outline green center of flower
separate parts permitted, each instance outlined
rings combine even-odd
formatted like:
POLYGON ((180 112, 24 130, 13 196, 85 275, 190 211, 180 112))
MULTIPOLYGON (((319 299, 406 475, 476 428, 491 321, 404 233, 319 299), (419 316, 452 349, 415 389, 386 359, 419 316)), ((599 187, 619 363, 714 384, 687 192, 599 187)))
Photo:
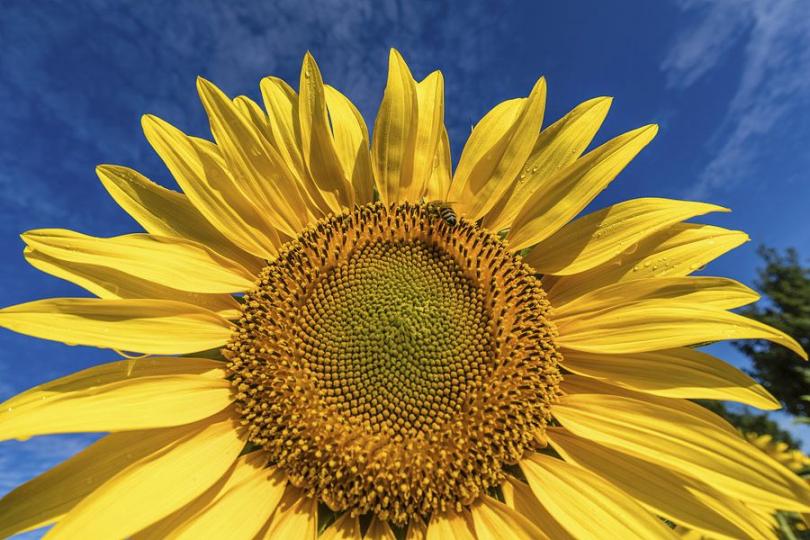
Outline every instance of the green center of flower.
POLYGON ((463 219, 453 226, 424 205, 371 205, 318 223, 289 245, 263 270, 258 286, 245 297, 243 316, 226 350, 236 403, 251 442, 263 448, 269 463, 284 470, 292 482, 336 511, 350 510, 355 515, 370 513, 399 524, 450 508, 460 510, 504 479, 503 465, 514 463, 541 441, 560 380, 553 325, 546 318, 549 307, 539 279, 492 234, 463 219))
POLYGON ((472 283, 449 255, 437 247, 420 242, 392 242, 378 241, 359 248, 318 282, 301 308, 297 340, 300 345, 302 363, 313 372, 323 402, 370 432, 387 434, 397 439, 440 428, 460 412, 470 391, 480 384, 495 355, 494 339, 487 330, 490 323, 483 291, 472 283))

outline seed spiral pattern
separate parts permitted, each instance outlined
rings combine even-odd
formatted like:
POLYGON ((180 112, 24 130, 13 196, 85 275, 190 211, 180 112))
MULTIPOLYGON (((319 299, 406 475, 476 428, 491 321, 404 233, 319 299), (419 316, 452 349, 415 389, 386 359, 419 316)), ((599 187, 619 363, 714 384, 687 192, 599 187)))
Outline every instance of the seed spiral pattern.
POLYGON ((302 325, 298 332, 304 365, 311 369, 319 383, 319 392, 324 402, 369 431, 385 433, 397 441, 421 432, 436 430, 459 413, 468 390, 480 381, 491 361, 492 339, 486 331, 488 320, 482 292, 467 279, 448 255, 421 242, 377 242, 361 247, 346 261, 333 269, 330 276, 318 284, 302 307, 302 325))
POLYGON ((405 204, 386 207, 378 202, 320 222, 287 246, 262 272, 258 286, 244 298, 242 319, 224 352, 235 391, 234 396, 250 441, 264 449, 268 462, 284 469, 292 482, 337 511, 348 510, 357 515, 371 512, 396 524, 450 508, 459 510, 504 479, 503 466, 518 461, 525 452, 542 444, 551 406, 558 396, 560 356, 554 343, 555 331, 547 316, 549 306, 539 280, 496 236, 463 219, 451 227, 430 206, 405 204))

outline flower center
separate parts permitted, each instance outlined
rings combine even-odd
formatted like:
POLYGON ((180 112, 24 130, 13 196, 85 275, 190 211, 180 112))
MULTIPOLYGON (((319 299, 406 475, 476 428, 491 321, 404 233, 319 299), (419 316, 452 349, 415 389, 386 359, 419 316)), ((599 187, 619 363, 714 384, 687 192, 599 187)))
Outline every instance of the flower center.
POLYGON ((378 240, 358 249, 324 276, 301 307, 297 336, 303 364, 313 372, 322 402, 369 432, 382 433, 400 441, 423 432, 438 430, 460 412, 470 390, 480 384, 487 367, 494 364, 495 343, 487 328, 490 324, 483 292, 466 277, 452 258, 437 247, 418 240, 393 242, 378 240))
POLYGON ((225 352, 235 389, 235 399, 251 442, 264 448, 269 462, 284 469, 291 481, 335 510, 363 514, 370 512, 401 525, 412 517, 452 508, 459 510, 504 479, 503 465, 516 462, 542 438, 560 379, 553 327, 546 318, 549 307, 539 279, 493 235, 462 219, 452 226, 429 206, 404 204, 387 208, 377 203, 322 221, 292 242, 263 271, 257 288, 246 296, 241 321, 225 352))

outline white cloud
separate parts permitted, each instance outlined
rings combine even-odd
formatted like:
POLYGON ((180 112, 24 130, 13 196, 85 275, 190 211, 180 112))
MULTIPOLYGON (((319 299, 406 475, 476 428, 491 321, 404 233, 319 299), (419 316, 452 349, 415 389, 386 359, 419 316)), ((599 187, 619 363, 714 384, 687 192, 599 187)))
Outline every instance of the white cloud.
MULTIPOLYGON (((100 161, 139 166, 153 159, 138 134, 138 117, 145 112, 156 113, 182 128, 204 136, 205 120, 196 98, 194 74, 203 74, 232 94, 243 91, 257 97, 259 78, 268 74, 283 75, 296 87, 298 66, 306 49, 314 48, 327 82, 347 91, 371 124, 385 84, 388 47, 399 47, 419 77, 438 67, 432 64, 438 55, 454 59, 448 67, 447 93, 463 103, 479 91, 470 81, 484 81, 493 87, 503 82, 487 80, 480 70, 494 52, 494 41, 505 23, 486 14, 488 7, 477 2, 450 7, 443 3, 414 4, 399 0, 341 0, 222 3, 214 1, 122 4, 111 0, 89 0, 78 10, 69 4, 51 4, 48 10, 30 10, 12 3, 0 19, 4 48, 0 60, 0 123, 11 140, 0 147, 0 228, 12 229, 22 217, 35 215, 50 223, 82 228, 111 222, 117 215, 96 182, 92 166, 100 161), (99 210, 79 217, 75 205, 93 206, 99 210), (87 200, 92 192, 99 204, 87 200)), ((462 136, 471 119, 468 112, 448 106, 448 125, 459 127, 462 136)), ((162 181, 167 175, 160 169, 155 180, 162 181)))
POLYGON ((713 157, 704 168, 692 190, 691 196, 701 197, 714 190, 734 188, 749 174, 759 158, 768 136, 779 123, 788 119, 790 114, 807 107, 810 102, 810 10, 805 0, 686 0, 679 2, 680 8, 694 13, 700 20, 680 34, 662 64, 669 86, 682 89, 694 85, 725 61, 732 50, 742 50, 742 63, 739 84, 729 103, 724 119, 710 142, 713 157))
POLYGON ((51 435, 53 436, 37 437, 25 442, 13 441, 3 442, 0 446, 0 496, 29 480, 77 453, 98 437, 94 435, 51 435))

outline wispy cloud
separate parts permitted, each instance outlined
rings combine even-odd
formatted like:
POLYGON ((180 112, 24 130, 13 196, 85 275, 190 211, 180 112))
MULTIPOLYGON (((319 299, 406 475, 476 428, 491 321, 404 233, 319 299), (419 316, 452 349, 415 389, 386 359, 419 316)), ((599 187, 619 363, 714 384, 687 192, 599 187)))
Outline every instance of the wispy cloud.
MULTIPOLYGON (((100 161, 135 165, 157 163, 139 136, 138 117, 145 112, 157 113, 186 130, 205 136, 206 123, 195 96, 194 75, 203 74, 232 94, 244 92, 257 97, 259 77, 271 74, 284 76, 296 86, 298 68, 305 50, 313 49, 329 83, 346 90, 371 123, 385 84, 388 47, 399 47, 420 77, 435 68, 435 56, 450 51, 458 61, 449 66, 447 91, 463 102, 479 90, 469 80, 486 80, 481 67, 495 52, 498 18, 487 16, 485 4, 429 2, 415 4, 398 0, 325 0, 312 3, 289 0, 224 3, 213 0, 163 3, 122 3, 109 0, 86 0, 78 10, 68 4, 50 3, 47 10, 31 10, 26 1, 6 4, 0 26, 4 47, 0 60, 0 124, 10 139, 0 146, 0 226, 10 228, 24 216, 34 214, 63 225, 83 228, 112 223, 116 214, 96 185, 92 167, 100 161), (77 205, 90 205, 90 196, 99 197, 98 211, 81 215, 71 209, 77 205)), ((448 124, 466 129, 470 114, 448 108, 448 124)))
POLYGON ((37 437, 25 442, 8 441, 0 445, 0 496, 73 455, 81 450, 97 438, 97 435, 53 435, 55 436, 37 437))
MULTIPOLYGON (((0 497, 27 481, 35 477, 77 453, 99 437, 97 435, 51 435, 53 436, 37 437, 25 442, 15 441, 6 441, 0 444, 0 497)), ((44 534, 42 529, 13 536, 17 540, 31 540, 41 538, 44 534)))
POLYGON ((742 50, 742 68, 738 86, 729 104, 723 121, 710 141, 713 158, 707 163, 692 190, 691 196, 701 197, 714 190, 734 188, 751 174, 754 165, 761 156, 768 136, 777 124, 786 120, 792 112, 806 109, 810 103, 810 10, 805 0, 681 0, 680 7, 698 18, 698 22, 680 34, 662 64, 669 86, 678 89, 688 88, 710 74, 712 70, 727 62, 727 56, 734 50, 742 50))

